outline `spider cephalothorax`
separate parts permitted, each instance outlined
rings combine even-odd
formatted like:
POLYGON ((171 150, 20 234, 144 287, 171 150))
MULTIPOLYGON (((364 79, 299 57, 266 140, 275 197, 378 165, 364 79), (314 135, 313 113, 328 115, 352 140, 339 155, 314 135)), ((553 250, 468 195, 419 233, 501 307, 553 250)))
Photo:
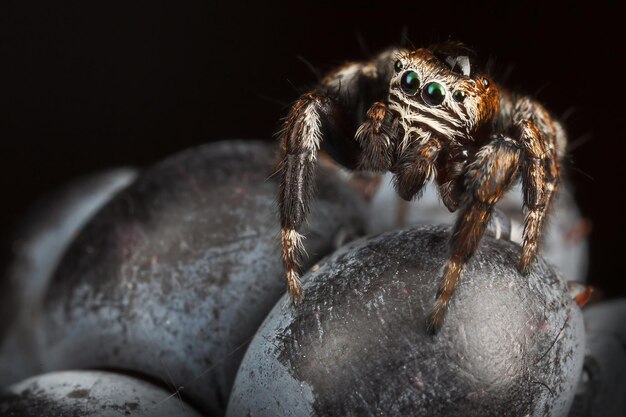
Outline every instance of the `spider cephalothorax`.
POLYGON ((289 291, 295 302, 302 297, 297 263, 302 250, 299 228, 308 210, 317 153, 321 147, 346 168, 374 171, 390 171, 394 174, 396 190, 403 199, 414 199, 428 181, 436 180, 443 202, 450 211, 461 209, 451 237, 450 252, 429 324, 431 331, 440 327, 464 266, 474 253, 483 235, 495 204, 518 177, 523 180, 525 206, 527 211, 520 270, 524 273, 535 257, 544 219, 559 182, 559 164, 566 142, 563 129, 540 104, 528 97, 513 95, 501 89, 486 75, 477 72, 470 51, 457 44, 445 44, 414 50, 387 50, 368 62, 348 64, 328 74, 314 90, 305 94, 293 105, 282 129, 280 171, 282 178, 279 197, 283 255, 289 291))
POLYGON ((470 79, 468 66, 460 73, 454 71, 435 57, 429 49, 419 49, 415 51, 399 53, 394 64, 395 73, 391 80, 389 95, 390 108, 397 111, 401 116, 401 124, 405 130, 403 140, 408 141, 407 135, 421 135, 424 131, 419 126, 425 126, 435 134, 454 140, 473 140, 473 135, 483 126, 489 123, 497 115, 499 104, 499 95, 497 87, 484 75, 470 79))

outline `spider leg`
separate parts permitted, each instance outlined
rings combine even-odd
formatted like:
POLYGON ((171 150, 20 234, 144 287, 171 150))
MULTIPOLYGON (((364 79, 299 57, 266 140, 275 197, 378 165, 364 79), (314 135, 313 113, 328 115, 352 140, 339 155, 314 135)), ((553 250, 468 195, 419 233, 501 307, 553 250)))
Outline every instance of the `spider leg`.
POLYGON ((559 180, 559 170, 558 159, 547 148, 545 139, 549 140, 551 135, 544 135, 533 121, 527 119, 520 122, 519 126, 521 142, 525 150, 525 156, 522 163, 522 176, 524 195, 524 204, 527 210, 523 235, 523 247, 519 267, 521 273, 526 273, 530 265, 536 257, 541 234, 547 213, 557 189, 559 180))
MULTIPOLYGON (((333 159, 350 170, 357 166, 361 149, 355 137, 358 125, 364 120, 366 104, 384 99, 387 93, 390 78, 393 71, 392 63, 397 51, 389 48, 370 61, 346 64, 325 76, 314 90, 301 96, 292 107, 285 121, 280 135, 281 149, 278 169, 281 179, 278 198, 281 223, 281 235, 282 255, 289 292, 294 303, 302 299, 299 264, 304 252, 302 241, 303 237, 298 231, 306 217, 314 190, 314 175, 317 163, 317 154, 322 145, 333 159)), ((385 154, 383 133, 392 143, 396 140, 391 136, 394 129, 388 126, 392 119, 390 112, 385 111, 382 119, 378 120, 381 105, 376 107, 366 119, 372 126, 369 133, 364 129, 360 136, 361 141, 368 141, 367 149, 379 149, 385 154)))
POLYGON ((461 197, 460 191, 462 188, 457 181, 453 180, 438 183, 439 192, 441 200, 447 209, 451 212, 455 212, 458 208, 461 197))
POLYGON ((438 139, 431 135, 427 135, 415 144, 404 151, 402 155, 392 168, 392 172, 395 174, 394 183, 397 192, 404 200, 409 201, 419 194, 425 184, 434 179, 437 175, 436 160, 442 148, 442 146, 438 139))
POLYGON ((375 102, 367 112, 365 121, 359 127, 355 135, 355 140, 359 143, 361 150, 358 167, 362 170, 375 171, 381 172, 389 170, 394 162, 395 141, 398 136, 400 127, 397 117, 388 107, 385 102, 375 102))
POLYGON ((440 157, 441 162, 439 163, 440 167, 438 170, 437 182, 440 196, 443 203, 451 213, 457 210, 462 199, 464 190, 463 174, 467 161, 463 148, 453 148, 440 157))
POLYGON ((282 254, 286 275, 288 290, 292 298, 296 302, 302 298, 302 292, 298 269, 304 249, 302 243, 303 236, 297 232, 308 212, 310 201, 314 191, 314 176, 318 153, 322 139, 322 125, 321 114, 328 113, 333 103, 326 97, 311 92, 303 95, 293 106, 286 120, 283 131, 281 132, 282 158, 279 165, 281 176, 279 191, 279 206, 281 221, 281 234, 282 254))
POLYGON ((469 164, 465 176, 465 183, 469 197, 455 223, 450 243, 451 253, 444 272, 437 294, 434 308, 429 319, 428 328, 431 333, 436 333, 442 324, 452 296, 458 285, 462 269, 475 252, 484 234, 495 204, 510 187, 514 181, 519 167, 521 150, 513 140, 502 135, 498 135, 478 151, 473 162, 469 164))

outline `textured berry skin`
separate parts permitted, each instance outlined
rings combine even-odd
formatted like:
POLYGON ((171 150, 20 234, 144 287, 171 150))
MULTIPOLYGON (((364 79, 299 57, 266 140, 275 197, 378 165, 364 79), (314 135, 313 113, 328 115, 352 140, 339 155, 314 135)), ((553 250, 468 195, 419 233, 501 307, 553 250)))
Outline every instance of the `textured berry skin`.
POLYGON ((137 172, 131 168, 118 168, 96 173, 73 181, 44 195, 27 211, 12 235, 11 244, 11 256, 4 270, 0 271, 0 386, 10 384, 25 377, 41 372, 40 362, 34 359, 37 355, 36 341, 33 332, 33 327, 40 314, 42 298, 57 266, 72 241, 88 221, 118 192, 130 184, 137 177, 137 172))
MULTIPOLYGON (((43 310, 38 326, 39 358, 45 371, 62 369, 102 367, 129 370, 184 388, 180 394, 206 414, 219 415, 224 413, 237 368, 247 345, 264 318, 285 291, 279 254, 279 232, 275 196, 277 185, 273 178, 275 146, 258 142, 227 141, 188 150, 167 159, 142 173, 135 182, 106 205, 81 232, 66 253, 45 296, 43 310)), ((335 249, 336 236, 358 232, 365 223, 364 204, 359 195, 334 174, 320 172, 318 186, 321 194, 312 207, 309 238, 305 242, 310 257, 306 266, 335 249)))
POLYGON ((164 388, 133 377, 116 373, 99 371, 64 371, 35 376, 10 387, 0 395, 0 414, 4 417, 110 417, 141 415, 148 415, 152 417, 200 417, 201 415, 188 405, 181 404, 177 398, 164 402, 170 394, 164 388))
POLYGON ((251 343, 238 374, 229 405, 227 416, 352 416, 375 415, 430 416, 565 416, 571 404, 583 362, 584 338, 582 314, 569 295, 565 284, 541 258, 524 277, 515 268, 520 249, 514 243, 485 237, 476 255, 468 264, 464 279, 450 307, 446 324, 436 336, 427 333, 427 319, 436 293, 441 266, 447 254, 448 228, 422 227, 362 239, 342 248, 321 262, 318 269, 305 275, 304 286, 307 295, 301 305, 291 307, 286 299, 274 308, 251 343))

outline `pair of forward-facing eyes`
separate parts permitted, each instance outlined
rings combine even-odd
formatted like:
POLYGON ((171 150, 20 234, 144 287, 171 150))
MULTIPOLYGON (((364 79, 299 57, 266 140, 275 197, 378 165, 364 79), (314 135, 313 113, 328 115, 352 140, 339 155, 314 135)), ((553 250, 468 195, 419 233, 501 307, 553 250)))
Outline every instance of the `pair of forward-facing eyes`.
MULTIPOLYGON (((443 103, 448 92, 443 85, 435 81, 431 81, 421 88, 421 97, 428 105, 437 106, 443 103)), ((400 83, 400 87, 405 94, 411 96, 416 95, 420 89, 420 80, 418 74, 414 71, 410 69, 406 69, 401 76, 400 83)), ((458 102, 463 102, 467 95, 462 90, 457 90, 452 93, 453 99, 458 102)), ((401 60, 396 60, 394 64, 394 69, 397 74, 404 70, 404 65, 401 60)), ((482 83, 488 83, 486 79, 482 83)))

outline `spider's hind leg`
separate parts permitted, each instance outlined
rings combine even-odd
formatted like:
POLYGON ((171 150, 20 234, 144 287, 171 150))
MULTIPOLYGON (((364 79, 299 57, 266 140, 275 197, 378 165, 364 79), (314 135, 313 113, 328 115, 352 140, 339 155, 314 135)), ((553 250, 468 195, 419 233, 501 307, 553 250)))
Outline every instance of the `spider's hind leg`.
POLYGON ((525 155, 522 165, 522 175, 524 195, 524 204, 527 210, 523 235, 523 245, 519 268, 522 273, 526 273, 536 256, 546 216, 557 190, 560 177, 558 159, 547 149, 545 140, 553 139, 550 135, 543 134, 531 120, 524 120, 520 122, 521 142, 525 149, 525 155))
POLYGON ((431 333, 436 333, 442 325, 445 315, 453 294, 457 287, 464 266, 475 252, 485 232, 494 206, 509 188, 517 177, 521 151, 514 141, 502 135, 498 135, 477 153, 475 159, 468 167, 465 177, 468 198, 454 226, 450 243, 451 253, 444 270, 444 274, 439 287, 434 308, 429 319, 428 328, 431 333))

